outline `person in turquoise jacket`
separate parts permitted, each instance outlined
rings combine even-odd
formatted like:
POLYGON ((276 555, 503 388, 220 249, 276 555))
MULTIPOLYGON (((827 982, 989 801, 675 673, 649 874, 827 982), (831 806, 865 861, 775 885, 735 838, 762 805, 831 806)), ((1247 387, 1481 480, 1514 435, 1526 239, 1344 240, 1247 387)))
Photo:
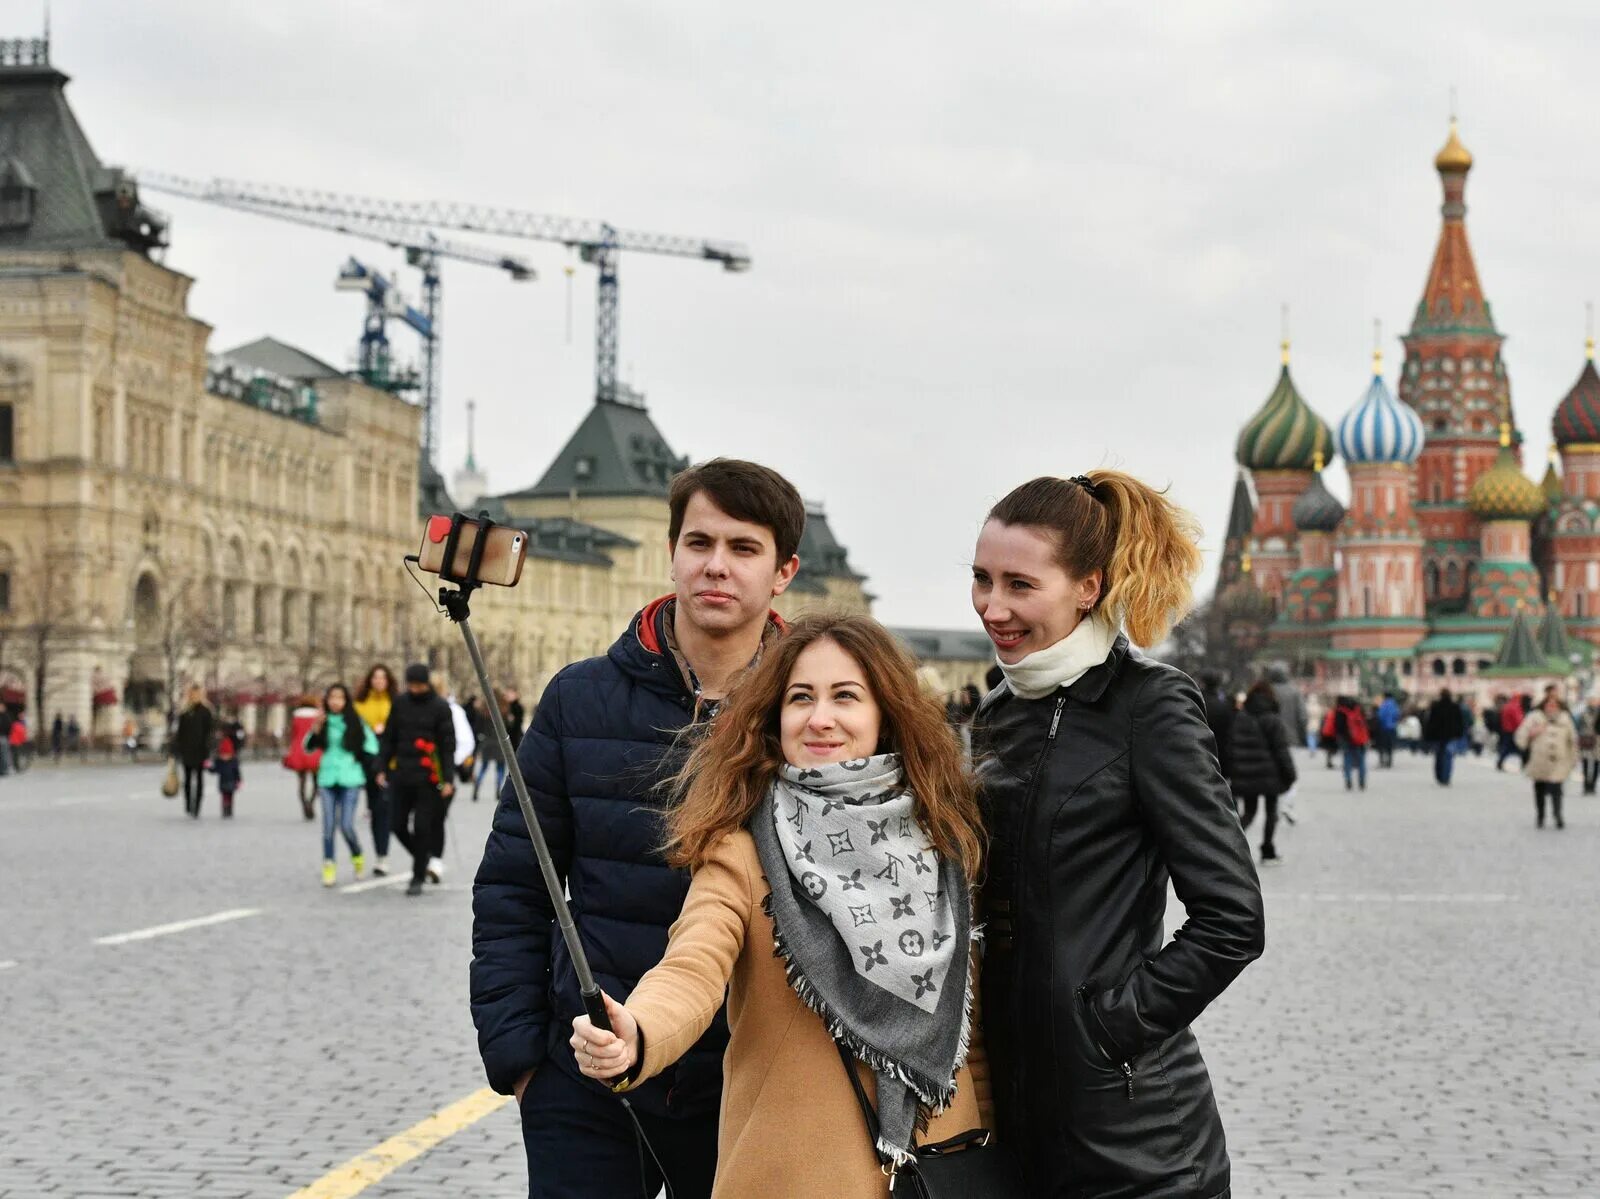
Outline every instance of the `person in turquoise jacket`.
POLYGON ((321 715, 306 735, 304 745, 306 751, 323 751, 317 773, 318 793, 322 803, 323 886, 332 887, 336 880, 334 829, 336 824, 349 848, 355 877, 359 880, 365 873, 365 861, 355 827, 355 811, 367 779, 367 765, 377 753, 378 745, 374 733, 354 711, 347 686, 336 682, 325 691, 321 715))

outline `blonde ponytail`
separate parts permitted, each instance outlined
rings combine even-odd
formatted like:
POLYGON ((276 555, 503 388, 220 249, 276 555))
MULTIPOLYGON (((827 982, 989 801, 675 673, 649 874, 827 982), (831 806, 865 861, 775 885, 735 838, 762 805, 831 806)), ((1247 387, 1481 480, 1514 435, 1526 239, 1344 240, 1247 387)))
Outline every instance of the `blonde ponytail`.
POLYGON ((1113 548, 1105 570, 1101 609, 1120 617, 1132 642, 1147 647, 1159 644, 1189 609, 1193 595, 1193 581, 1203 563, 1197 543, 1201 529, 1194 515, 1168 500, 1165 495, 1123 471, 1099 470, 1088 472, 1097 497, 1106 505, 1114 530, 1113 548))

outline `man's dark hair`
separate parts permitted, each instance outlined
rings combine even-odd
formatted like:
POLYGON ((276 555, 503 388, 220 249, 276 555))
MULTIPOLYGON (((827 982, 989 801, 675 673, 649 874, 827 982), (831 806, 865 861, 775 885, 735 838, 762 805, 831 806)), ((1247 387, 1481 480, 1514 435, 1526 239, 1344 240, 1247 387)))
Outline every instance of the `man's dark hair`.
POLYGON ((775 543, 777 563, 781 566, 796 553, 805 524, 805 506, 793 485, 776 471, 756 463, 736 459, 716 458, 684 470, 673 478, 669 491, 669 540, 675 544, 679 536, 688 502, 697 494, 704 493, 715 506, 732 518, 761 525, 771 530, 775 543))

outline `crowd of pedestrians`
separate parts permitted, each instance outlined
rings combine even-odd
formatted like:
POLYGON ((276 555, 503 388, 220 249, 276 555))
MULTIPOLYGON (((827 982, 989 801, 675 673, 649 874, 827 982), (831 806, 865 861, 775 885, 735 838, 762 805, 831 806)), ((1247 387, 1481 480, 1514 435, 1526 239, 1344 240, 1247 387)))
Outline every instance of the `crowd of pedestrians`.
MULTIPOLYGON (((321 811, 321 881, 332 888, 338 878, 337 841, 344 841, 354 878, 364 878, 369 862, 357 825, 361 799, 365 796, 373 851, 371 874, 388 876, 390 841, 398 841, 411 857, 409 896, 422 894, 425 883, 439 884, 445 873, 444 853, 448 812, 457 785, 472 782, 476 796, 491 762, 497 765, 496 793, 507 772, 479 699, 458 703, 443 677, 419 662, 406 667, 399 691, 389 667, 374 663, 355 690, 338 681, 320 696, 303 695, 293 701, 283 767, 297 776, 297 801, 308 822, 321 811)), ((187 816, 201 817, 207 773, 217 775, 222 817, 231 819, 243 780, 240 759, 246 736, 240 723, 216 715, 201 685, 189 686, 169 740, 170 768, 179 776, 187 816)), ((514 744, 520 741, 525 714, 517 690, 508 688, 496 696, 514 744)))

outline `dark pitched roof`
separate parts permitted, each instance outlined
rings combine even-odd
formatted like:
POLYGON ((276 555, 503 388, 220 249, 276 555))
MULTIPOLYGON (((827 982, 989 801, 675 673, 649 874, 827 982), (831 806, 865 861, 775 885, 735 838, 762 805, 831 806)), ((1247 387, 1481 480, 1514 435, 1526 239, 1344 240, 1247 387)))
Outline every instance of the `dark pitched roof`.
POLYGON ((314 380, 344 377, 346 373, 306 352, 272 337, 263 337, 223 352, 219 357, 254 368, 295 380, 314 380))
POLYGON ((23 55, 12 42, 0 56, 0 171, 7 187, 0 199, 0 249, 56 250, 133 249, 144 252, 165 244, 165 220, 140 204, 136 183, 120 169, 103 166, 78 124, 63 92, 69 77, 48 65, 46 52, 23 55))
POLYGON ((1549 658, 1567 665, 1574 650, 1574 645, 1555 602, 1549 602, 1546 606, 1537 630, 1536 639, 1541 650, 1549 658))
POLYGON ((1228 520, 1226 536, 1228 540, 1236 540, 1244 544, 1249 538, 1253 529, 1254 513, 1254 504, 1244 470, 1240 469, 1237 474, 1228 520))
POLYGON ((808 576, 812 579, 839 578, 860 582, 867 578, 851 568, 848 561, 848 552, 833 533, 822 504, 807 504, 806 520, 797 553, 800 559, 800 570, 794 583, 798 585, 808 576))
POLYGON ((598 400, 540 479, 533 487, 509 494, 506 498, 526 498, 571 494, 594 496, 643 495, 666 497, 671 477, 688 466, 688 459, 676 457, 641 401, 598 400))
POLYGON ((1515 612, 1510 626, 1501 645, 1492 669, 1509 673, 1539 674, 1549 670, 1549 662, 1540 648, 1533 631, 1530 627, 1524 608, 1519 607, 1515 612))
POLYGON ((450 497, 445 480, 425 455, 419 451, 418 464, 418 514, 422 517, 434 514, 452 514, 458 509, 455 501, 450 497))
POLYGON ((890 628, 891 634, 907 646, 919 660, 954 660, 991 661, 995 655, 993 644, 985 634, 968 630, 957 630, 914 628, 890 628))

